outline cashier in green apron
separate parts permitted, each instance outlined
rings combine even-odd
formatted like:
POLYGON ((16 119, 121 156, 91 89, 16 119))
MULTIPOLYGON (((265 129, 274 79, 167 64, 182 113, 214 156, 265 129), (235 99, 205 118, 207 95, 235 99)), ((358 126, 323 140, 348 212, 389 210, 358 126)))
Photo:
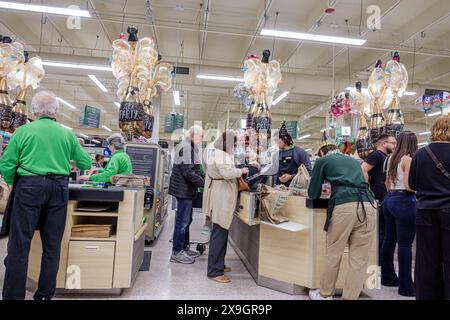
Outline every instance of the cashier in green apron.
MULTIPOLYGON (((289 187, 291 181, 298 171, 298 169, 303 163, 308 171, 311 172, 312 168, 309 156, 307 152, 303 149, 294 145, 293 139, 286 129, 284 121, 281 128, 280 127, 278 143, 279 148, 278 157, 278 161, 279 167, 276 176, 275 184, 282 184, 289 187)), ((276 158, 274 161, 277 162, 276 158)))
POLYGON ((120 174, 131 174, 133 170, 132 167, 131 161, 128 155, 124 152, 125 140, 121 134, 114 134, 107 138, 107 142, 109 147, 113 154, 111 158, 104 169, 100 169, 91 171, 92 173, 97 171, 97 173, 89 175, 81 176, 79 180, 86 180, 98 182, 110 182, 112 176, 120 174))

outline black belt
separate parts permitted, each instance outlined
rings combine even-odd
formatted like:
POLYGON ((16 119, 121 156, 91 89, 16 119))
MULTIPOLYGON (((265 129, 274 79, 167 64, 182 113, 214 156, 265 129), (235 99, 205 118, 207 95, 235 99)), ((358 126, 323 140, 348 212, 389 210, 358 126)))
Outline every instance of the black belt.
POLYGON ((391 190, 389 191, 388 192, 388 193, 393 194, 406 194, 411 195, 415 193, 407 190, 391 190))
POLYGON ((55 181, 64 180, 69 180, 69 175, 67 175, 51 173, 50 172, 45 174, 45 175, 36 173, 23 167, 24 166, 19 165, 20 168, 25 171, 32 174, 34 177, 41 177, 50 179, 55 181))

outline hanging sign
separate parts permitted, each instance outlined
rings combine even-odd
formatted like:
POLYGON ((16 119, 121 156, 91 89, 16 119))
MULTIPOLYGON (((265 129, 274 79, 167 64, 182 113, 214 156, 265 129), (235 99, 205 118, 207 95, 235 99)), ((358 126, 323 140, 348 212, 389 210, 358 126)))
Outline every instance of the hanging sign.
POLYGON ((80 113, 79 126, 82 127, 98 128, 99 127, 101 110, 97 108, 91 107, 86 105, 82 109, 81 107, 80 113))

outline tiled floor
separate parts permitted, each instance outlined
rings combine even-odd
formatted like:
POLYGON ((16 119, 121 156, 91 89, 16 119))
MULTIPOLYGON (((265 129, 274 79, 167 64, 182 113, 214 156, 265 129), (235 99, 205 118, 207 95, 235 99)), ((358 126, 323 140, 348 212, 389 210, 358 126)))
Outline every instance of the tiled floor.
MULTIPOLYGON (((170 239, 172 235, 174 214, 172 212, 168 218, 167 223, 160 236, 152 245, 145 249, 152 251, 150 271, 146 272, 140 272, 133 288, 124 290, 121 296, 90 296, 82 295, 60 296, 56 298, 69 299, 178 299, 192 299, 196 300, 203 299, 251 299, 255 300, 276 299, 287 299, 304 300, 309 298, 304 295, 290 295, 258 286, 248 272, 233 249, 229 247, 227 253, 227 265, 231 267, 232 271, 230 275, 232 282, 228 284, 220 284, 210 280, 206 276, 207 255, 202 256, 192 265, 173 264, 169 262, 171 247, 170 239)), ((383 288, 379 290, 365 290, 362 299, 406 299, 397 294, 397 288, 383 288)), ((201 229, 203 218, 201 213, 194 212, 194 221, 191 228, 192 240, 202 240, 201 229)), ((5 258, 7 239, 3 238, 0 242, 0 259, 5 258)), ((4 264, 0 263, 0 290, 3 285, 4 271, 4 264)), ((27 292, 27 298, 31 298, 33 293, 27 292)))

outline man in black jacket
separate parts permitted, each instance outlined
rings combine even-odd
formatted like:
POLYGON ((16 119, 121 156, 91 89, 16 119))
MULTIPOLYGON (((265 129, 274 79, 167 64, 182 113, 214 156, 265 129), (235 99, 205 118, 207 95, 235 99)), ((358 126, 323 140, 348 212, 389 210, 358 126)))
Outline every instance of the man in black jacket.
POLYGON ((170 179, 169 194, 177 198, 177 210, 175 220, 173 239, 173 250, 171 258, 171 262, 187 264, 194 263, 199 254, 195 251, 189 250, 189 228, 192 221, 193 207, 192 203, 197 194, 197 188, 204 186, 204 175, 201 168, 201 150, 199 150, 203 140, 203 129, 198 126, 194 126, 189 129, 188 136, 175 148, 174 163, 170 179))

